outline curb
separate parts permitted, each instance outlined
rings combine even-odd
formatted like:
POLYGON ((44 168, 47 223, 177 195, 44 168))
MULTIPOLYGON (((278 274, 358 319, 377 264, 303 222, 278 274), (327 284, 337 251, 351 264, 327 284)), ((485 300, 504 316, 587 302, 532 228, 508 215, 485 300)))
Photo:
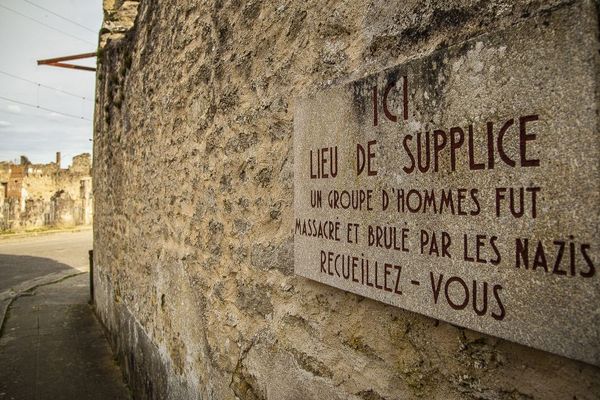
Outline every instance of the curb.
POLYGON ((83 227, 68 229, 56 229, 44 231, 20 232, 13 233, 7 234, 0 234, 0 242, 7 240, 16 239, 27 238, 48 235, 58 233, 74 233, 86 231, 94 229, 90 226, 91 227, 83 227))

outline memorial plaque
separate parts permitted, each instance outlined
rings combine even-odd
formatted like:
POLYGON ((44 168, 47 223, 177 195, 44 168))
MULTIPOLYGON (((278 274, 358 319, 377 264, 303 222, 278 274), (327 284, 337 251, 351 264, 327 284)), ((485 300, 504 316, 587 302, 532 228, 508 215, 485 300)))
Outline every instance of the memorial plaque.
POLYGON ((295 273, 322 283, 475 330, 600 366, 600 297, 598 233, 600 204, 598 87, 599 65, 598 23, 592 2, 575 2, 501 31, 478 37, 373 75, 297 100, 294 123, 294 199, 295 273))

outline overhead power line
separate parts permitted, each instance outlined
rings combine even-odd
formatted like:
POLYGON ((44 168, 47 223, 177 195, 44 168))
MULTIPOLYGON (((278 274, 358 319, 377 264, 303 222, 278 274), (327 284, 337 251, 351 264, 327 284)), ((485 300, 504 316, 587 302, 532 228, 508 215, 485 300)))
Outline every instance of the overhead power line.
POLYGON ((76 25, 92 33, 97 34, 98 32, 91 29, 75 21, 65 17, 59 14, 41 6, 32 2, 28 0, 22 0, 29 4, 37 8, 47 12, 57 17, 76 25))
POLYGON ((22 112, 15 112, 7 111, 0 109, 0 115, 4 115, 14 117, 20 118, 27 119, 35 118, 43 120, 53 120, 51 116, 39 114, 22 112))
POLYGON ((62 34, 83 42, 90 44, 95 46, 96 44, 87 40, 83 39, 71 34, 61 30, 53 27, 43 22, 29 16, 13 9, 0 4, 0 8, 7 10, 16 14, 24 18, 28 19, 41 25, 49 29, 53 30, 62 34))
POLYGON ((0 70, 0 73, 13 78, 19 80, 33 84, 37 86, 53 90, 61 93, 81 99, 91 102, 93 102, 93 100, 80 95, 63 90, 36 82, 28 79, 17 76, 0 70))
POLYGON ((39 109, 45 111, 51 112, 68 117, 92 122, 91 119, 80 116, 75 115, 51 109, 37 105, 32 104, 12 99, 2 96, 0 96, 0 100, 1 99, 29 107, 39 109))

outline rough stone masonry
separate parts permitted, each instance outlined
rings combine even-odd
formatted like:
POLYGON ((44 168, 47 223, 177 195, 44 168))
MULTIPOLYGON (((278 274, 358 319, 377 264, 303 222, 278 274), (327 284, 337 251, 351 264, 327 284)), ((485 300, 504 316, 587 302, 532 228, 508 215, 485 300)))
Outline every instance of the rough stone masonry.
MULTIPOLYGON (((598 65, 598 4, 590 0, 562 1, 450 1, 425 3, 416 1, 182 1, 157 1, 105 1, 105 20, 98 63, 94 148, 95 213, 94 241, 96 306, 136 397, 154 399, 520 399, 595 399, 600 397, 600 370, 597 366, 522 345, 418 314, 295 275, 294 266, 294 112, 302 100, 382 71, 476 42, 479 37, 495 38, 497 47, 520 36, 510 33, 522 29, 549 37, 571 31, 592 39, 589 50, 556 47, 557 58, 569 54, 598 65)), ((465 95, 464 107, 436 117, 433 127, 453 116, 464 116, 496 101, 498 110, 522 110, 527 99, 487 98, 476 90, 478 82, 470 82, 480 100, 465 95)), ((468 68, 475 81, 497 56, 475 45, 458 68, 468 68)), ((589 101, 573 105, 573 115, 598 115, 597 78, 580 80, 591 83, 589 101)), ((429 71, 430 101, 444 114, 445 85, 435 85, 442 75, 429 71)), ((572 124, 591 134, 587 150, 598 156, 597 121, 573 120, 572 124)), ((517 84, 510 79, 529 76, 516 70, 514 75, 496 74, 497 94, 517 84)), ((597 215, 598 182, 594 194, 574 197, 589 202, 591 222, 597 215)), ((526 71, 530 64, 513 60, 509 65, 526 71)), ((546 90, 573 90, 571 86, 547 86, 546 90)), ((597 223, 591 246, 597 255, 597 223)), ((577 168, 579 158, 574 153, 569 168, 577 168)), ((583 297, 581 307, 598 308, 583 297)), ((598 176, 597 159, 594 170, 588 172, 591 178, 598 176)), ((399 160, 389 159, 389 166, 397 166, 399 160)), ((590 343, 596 354, 600 343, 590 343)))

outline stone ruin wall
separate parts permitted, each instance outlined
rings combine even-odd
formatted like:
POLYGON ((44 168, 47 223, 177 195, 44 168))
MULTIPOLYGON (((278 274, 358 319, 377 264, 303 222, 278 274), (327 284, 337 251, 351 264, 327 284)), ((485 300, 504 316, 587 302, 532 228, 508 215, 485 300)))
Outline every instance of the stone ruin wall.
POLYGON ((96 306, 131 385, 140 398, 165 399, 433 399, 594 399, 600 397, 600 372, 599 368, 441 322, 320 284, 293 275, 292 211, 293 160, 292 155, 294 99, 336 83, 346 82, 476 36, 527 21, 532 23, 559 8, 574 7, 581 12, 597 12, 592 1, 549 0, 420 2, 411 0, 251 1, 205 1, 140 1, 136 23, 132 23, 137 2, 105 1, 106 17, 101 43, 106 44, 99 59, 94 149, 95 213, 94 241, 96 306))
POLYGON ((92 214, 93 208, 91 171, 91 154, 84 153, 73 157, 72 165, 65 169, 61 169, 58 163, 38 164, 32 164, 24 157, 20 163, 4 162, 0 163, 0 183, 7 185, 7 190, 3 190, 0 194, 0 230, 17 231, 47 226, 62 227, 81 225, 91 225, 93 218, 92 214))

